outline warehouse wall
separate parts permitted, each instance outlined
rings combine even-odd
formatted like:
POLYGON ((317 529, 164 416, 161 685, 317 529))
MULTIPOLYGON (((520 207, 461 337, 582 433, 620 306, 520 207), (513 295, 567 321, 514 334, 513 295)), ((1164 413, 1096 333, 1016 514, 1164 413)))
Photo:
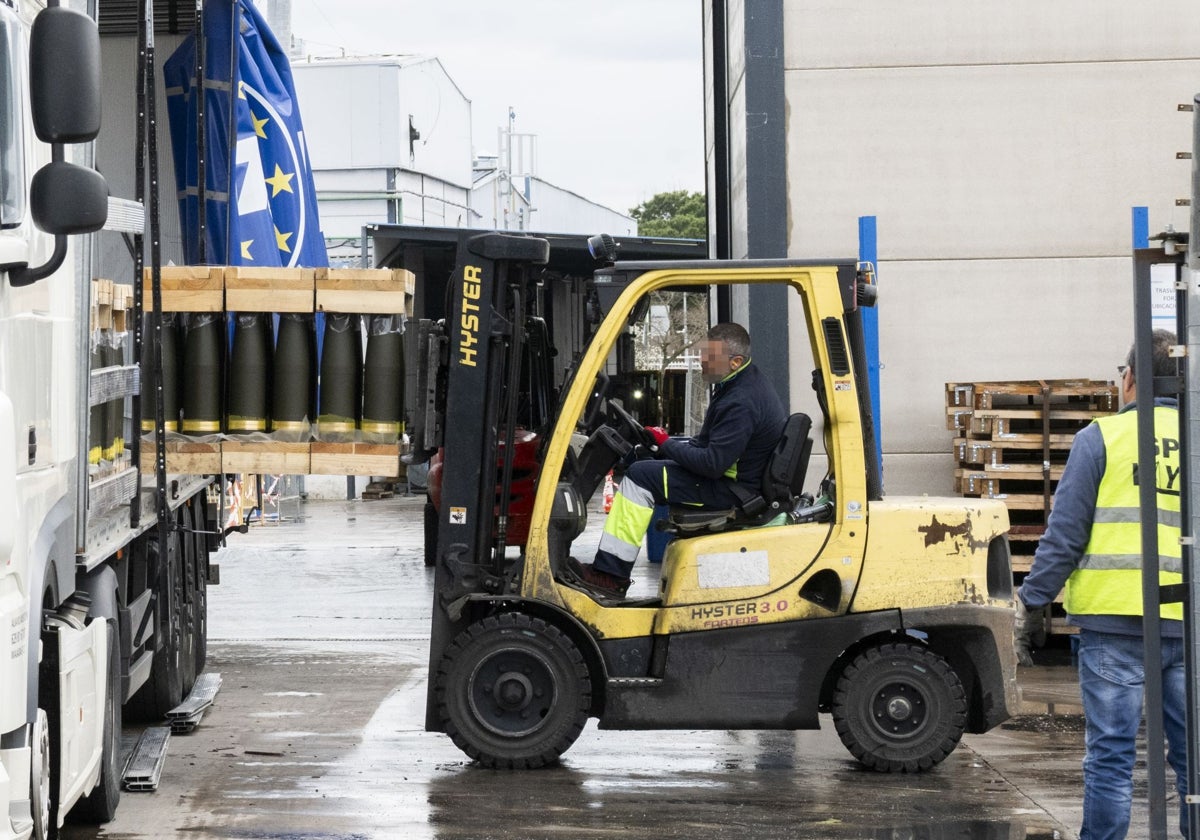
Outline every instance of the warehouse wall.
MULTIPOLYGON (((925 0, 903 3, 784 0, 788 254, 801 259, 857 253, 857 216, 876 215, 879 234, 881 394, 886 486, 889 492, 950 492, 953 468, 944 416, 945 381, 1082 377, 1112 379, 1131 339, 1131 210, 1134 205, 1148 205, 1152 231, 1187 228, 1188 208, 1175 205, 1189 193, 1190 161, 1176 158, 1191 147, 1191 114, 1177 110, 1200 90, 1200 15, 1188 0, 1142 5, 1110 0, 1068 0, 1058 3, 925 0)), ((790 373, 794 406, 805 406, 810 362, 794 351, 790 373)), ((803 343, 800 314, 794 302, 790 320, 793 348, 803 343)))

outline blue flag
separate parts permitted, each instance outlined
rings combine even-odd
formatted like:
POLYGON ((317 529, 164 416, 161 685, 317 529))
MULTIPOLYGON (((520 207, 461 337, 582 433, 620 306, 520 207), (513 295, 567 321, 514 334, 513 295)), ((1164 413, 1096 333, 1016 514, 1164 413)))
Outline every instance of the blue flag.
POLYGON ((206 201, 206 249, 200 254, 197 150, 200 146, 195 104, 195 37, 190 35, 164 64, 164 71, 185 257, 189 264, 212 264, 315 267, 329 265, 320 225, 311 169, 287 55, 252 2, 248 0, 209 0, 204 6, 206 116, 204 129, 206 201))

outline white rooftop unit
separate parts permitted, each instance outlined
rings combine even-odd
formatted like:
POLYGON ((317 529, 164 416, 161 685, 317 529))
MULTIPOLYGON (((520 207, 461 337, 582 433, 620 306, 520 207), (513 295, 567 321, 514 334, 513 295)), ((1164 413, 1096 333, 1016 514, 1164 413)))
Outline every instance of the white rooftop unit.
POLYGON ((469 193, 471 186, 471 104, 435 57, 395 55, 301 60, 293 62, 295 85, 303 110, 323 229, 334 263, 360 260, 362 226, 380 223, 469 226, 469 193))
POLYGON ((315 170, 400 168, 429 176, 468 189, 471 183, 471 104, 434 56, 372 56, 366 57, 296 61, 293 65, 295 84, 304 113, 307 141, 315 170))

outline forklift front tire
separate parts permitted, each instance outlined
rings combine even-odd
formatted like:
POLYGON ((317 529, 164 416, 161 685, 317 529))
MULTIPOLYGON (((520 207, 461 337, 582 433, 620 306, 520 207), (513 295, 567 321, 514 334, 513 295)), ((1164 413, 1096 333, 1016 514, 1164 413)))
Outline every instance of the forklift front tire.
POLYGON ((535 768, 552 763, 576 741, 587 719, 592 691, 587 667, 577 646, 562 631, 541 619, 521 613, 511 612, 490 616, 466 628, 449 647, 438 669, 436 691, 442 727, 460 749, 484 767, 508 769, 535 768))
POLYGON ((856 657, 839 678, 833 698, 832 713, 836 729, 844 745, 865 766, 883 772, 916 772, 929 769, 943 760, 957 745, 965 728, 967 709, 965 693, 961 681, 945 659, 919 644, 892 643, 869 648, 856 657))

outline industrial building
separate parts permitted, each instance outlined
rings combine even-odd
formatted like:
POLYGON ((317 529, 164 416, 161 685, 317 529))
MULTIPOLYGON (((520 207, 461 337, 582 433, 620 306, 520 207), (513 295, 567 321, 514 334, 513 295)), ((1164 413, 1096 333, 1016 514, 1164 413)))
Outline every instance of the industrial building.
MULTIPOLYGON (((1150 8, 1117 0, 992 3, 748 2, 709 0, 704 3, 707 151, 711 254, 716 257, 824 258, 859 254, 858 218, 874 216, 878 235, 880 398, 885 481, 888 492, 950 492, 953 474, 943 408, 945 383, 964 380, 1093 378, 1111 380, 1133 337, 1131 256, 1136 230, 1187 229, 1191 103, 1200 75, 1200 18, 1185 0, 1169 0, 1150 8)), ((756 360, 771 369, 797 409, 811 402, 803 332, 785 328, 802 320, 765 293, 732 303, 734 316, 748 318, 752 334, 791 335, 790 344, 756 345, 756 360)))

